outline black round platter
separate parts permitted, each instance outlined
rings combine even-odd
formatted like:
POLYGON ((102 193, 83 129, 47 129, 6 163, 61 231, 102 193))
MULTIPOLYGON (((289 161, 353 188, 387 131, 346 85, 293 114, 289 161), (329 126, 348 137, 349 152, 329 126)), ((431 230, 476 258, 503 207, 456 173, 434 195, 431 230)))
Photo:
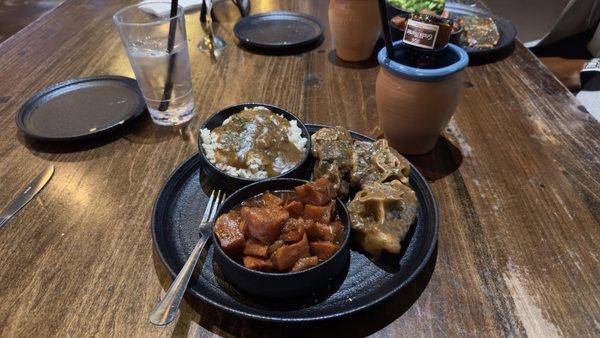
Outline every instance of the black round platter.
MULTIPOLYGON (((337 318, 371 308, 398 292, 416 277, 423 269, 432 256, 436 247, 439 228, 438 209, 426 179, 411 165, 410 184, 417 194, 420 206, 417 218, 402 243, 402 252, 397 255, 384 255, 377 261, 370 260, 356 244, 351 245, 350 258, 342 271, 326 288, 311 296, 294 299, 260 299, 240 292, 230 285, 223 277, 218 267, 213 261, 213 244, 209 242, 206 254, 199 263, 198 272, 189 283, 188 292, 209 304, 224 311, 252 319, 275 322, 305 322, 337 318)), ((180 270, 199 238, 198 227, 212 187, 208 184, 200 167, 199 157, 197 153, 182 163, 165 183, 155 203, 152 217, 151 230, 157 253, 171 275, 175 276, 180 270)), ((368 141, 375 140, 355 132, 351 132, 354 139, 368 141)), ((306 124, 311 134, 326 126, 306 124)), ((310 171, 307 171, 305 179, 310 179, 310 171)))

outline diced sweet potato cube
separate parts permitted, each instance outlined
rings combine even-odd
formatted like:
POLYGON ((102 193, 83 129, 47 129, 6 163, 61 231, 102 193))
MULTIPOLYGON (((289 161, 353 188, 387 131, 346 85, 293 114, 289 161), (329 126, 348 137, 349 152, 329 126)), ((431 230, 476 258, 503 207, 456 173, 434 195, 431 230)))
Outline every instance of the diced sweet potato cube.
POLYGON ((329 223, 332 217, 333 209, 333 202, 331 202, 324 206, 319 206, 308 204, 306 204, 304 209, 303 216, 304 218, 313 220, 317 222, 324 223, 329 223))
POLYGON ((274 252, 285 244, 283 241, 283 240, 278 239, 272 244, 268 247, 268 248, 267 254, 269 258, 274 252))
POLYGON ((333 222, 329 225, 320 223, 316 223, 316 228, 318 235, 318 239, 324 241, 336 242, 340 242, 343 237, 343 227, 341 223, 337 222, 333 222))
POLYGON ((243 252, 244 255, 250 255, 254 256, 267 257, 268 250, 269 246, 253 238, 250 238, 246 243, 243 252))
POLYGON ((249 233, 248 228, 244 220, 240 218, 240 220, 238 224, 238 227, 241 232, 244 236, 245 237, 249 237, 249 233))
POLYGON ((241 210, 241 216, 248 228, 248 230, 251 236, 266 244, 272 244, 279 236, 282 225, 286 222, 289 217, 288 211, 280 207, 274 208, 255 208, 243 207, 241 210))
POLYGON ((323 178, 295 187, 295 191, 299 198, 302 202, 318 206, 322 206, 327 204, 336 196, 336 192, 331 183, 326 179, 323 178))
POLYGON ((265 207, 270 208, 274 208, 280 206, 282 203, 282 199, 271 193, 267 192, 265 192, 262 196, 263 204, 265 207))
POLYGON ((292 244, 284 245, 275 251, 271 257, 271 260, 275 269, 280 270, 284 270, 293 266, 300 258, 307 257, 310 255, 308 241, 305 235, 302 240, 298 242, 292 244))
POLYGON ((311 257, 300 258, 293 266, 291 270, 292 272, 304 270, 317 265, 318 263, 318 257, 316 256, 309 256, 311 257))
POLYGON ((289 212, 290 216, 296 218, 301 216, 303 212, 304 206, 302 202, 298 201, 289 201, 288 203, 284 205, 284 208, 289 212))
POLYGON ((245 267, 253 270, 264 271, 268 272, 273 270, 273 266, 271 261, 269 259, 265 259, 256 257, 249 256, 245 256, 244 258, 243 256, 243 262, 245 267))
POLYGON ((284 225, 281 232, 280 239, 287 243, 300 241, 304 237, 305 231, 303 225, 303 220, 293 218, 289 218, 284 225))
POLYGON ((309 243, 310 249, 311 254, 316 256, 322 261, 327 259, 333 255, 338 249, 338 245, 327 241, 318 241, 309 243))
POLYGON ((332 228, 332 230, 335 235, 334 239, 331 241, 338 244, 342 242, 344 238, 344 228, 343 224, 337 221, 335 221, 329 224, 332 228))
POLYGON ((307 235, 308 239, 312 241, 321 239, 320 238, 320 234, 317 227, 317 223, 315 221, 308 219, 302 219, 304 228, 307 235))
POLYGON ((238 226, 240 220, 238 212, 232 211, 231 212, 221 215, 216 219, 214 231, 223 250, 230 256, 238 256, 243 251, 245 243, 245 239, 238 226))

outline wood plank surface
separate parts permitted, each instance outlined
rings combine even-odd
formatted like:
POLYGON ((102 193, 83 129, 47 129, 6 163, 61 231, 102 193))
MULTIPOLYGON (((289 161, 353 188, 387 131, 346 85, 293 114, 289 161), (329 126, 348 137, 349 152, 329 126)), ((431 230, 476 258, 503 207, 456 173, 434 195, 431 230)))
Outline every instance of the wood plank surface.
MULTIPOLYGON (((457 113, 432 153, 410 158, 430 180, 440 208, 442 222, 436 260, 424 277, 406 292, 380 307, 349 318, 307 326, 266 324, 229 315, 187 296, 178 319, 167 327, 155 327, 146 318, 172 280, 154 252, 149 226, 153 202, 162 184, 178 164, 196 151, 196 129, 209 114, 227 105, 260 100, 287 108, 308 123, 338 124, 375 137, 381 135, 375 106, 374 85, 378 67, 374 61, 352 66, 335 58, 328 28, 322 46, 296 56, 270 56, 254 54, 236 47, 231 31, 233 21, 225 22, 217 31, 231 43, 218 59, 212 59, 194 48, 201 37, 197 12, 187 15, 187 30, 198 116, 185 128, 155 127, 148 118, 103 140, 66 145, 48 145, 29 141, 19 134, 13 119, 20 106, 31 95, 46 86, 69 78, 104 74, 133 75, 110 16, 130 1, 68 1, 0 45, 0 208, 49 163, 56 166, 55 176, 43 191, 0 231, 0 336, 226 336, 329 335, 362 336, 370 334, 388 336, 600 336, 600 125, 579 105, 574 97, 519 43, 510 57, 492 64, 468 67, 457 113)), ((327 23, 327 0, 253 1, 253 12, 283 9, 314 14, 327 23)))

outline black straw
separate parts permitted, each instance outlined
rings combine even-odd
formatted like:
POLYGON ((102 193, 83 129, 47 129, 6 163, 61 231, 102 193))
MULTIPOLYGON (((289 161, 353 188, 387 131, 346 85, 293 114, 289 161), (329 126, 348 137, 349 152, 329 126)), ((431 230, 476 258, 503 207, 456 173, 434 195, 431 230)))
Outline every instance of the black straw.
POLYGON ((386 0, 378 0, 379 8, 384 39, 385 44, 387 52, 388 58, 393 61, 396 61, 390 29, 388 16, 387 11, 387 7, 386 0))
POLYGON ((171 0, 170 19, 171 17, 169 29, 167 52, 169 56, 170 54, 169 60, 168 69, 165 86, 161 102, 158 108, 159 111, 166 111, 169 106, 169 101, 171 97, 173 85, 173 69, 175 65, 176 54, 170 55, 173 51, 178 18, 177 19, 178 4, 178 0, 171 0))

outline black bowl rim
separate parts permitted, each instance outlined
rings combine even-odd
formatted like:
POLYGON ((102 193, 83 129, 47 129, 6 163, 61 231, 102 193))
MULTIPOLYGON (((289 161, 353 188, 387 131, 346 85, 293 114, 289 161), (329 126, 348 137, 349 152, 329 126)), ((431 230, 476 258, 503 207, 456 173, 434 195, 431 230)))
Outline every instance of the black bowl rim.
MULTIPOLYGON (((214 231, 212 235, 212 240, 216 250, 225 257, 229 264, 233 264, 240 268, 246 272, 260 276, 277 278, 284 276, 286 277, 291 276, 299 277, 303 274, 316 269, 343 253, 347 249, 349 245, 351 229, 350 222, 350 217, 345 203, 336 197, 336 204, 342 206, 342 212, 346 215, 347 223, 343 222, 344 230, 345 228, 344 240, 335 254, 328 258, 327 260, 320 262, 315 266, 308 269, 294 272, 264 272, 250 269, 237 262, 227 255, 222 249, 214 231)), ((276 182, 294 182, 304 184, 310 182, 306 180, 294 178, 274 178, 257 182, 243 187, 237 190, 228 197, 222 204, 217 211, 217 217, 221 215, 223 206, 226 202, 236 197, 245 190, 253 188, 254 186, 276 182)), ((275 190, 266 189, 253 197, 268 191, 288 191, 287 189, 275 190)), ((235 206, 240 204, 238 202, 235 206)))
POLYGON ((246 102, 248 103, 235 104, 219 110, 209 116, 198 130, 198 152, 203 162, 212 169, 217 171, 221 174, 225 176, 227 180, 244 182, 245 184, 249 184, 271 179, 282 178, 290 173, 295 171, 303 165, 307 161, 310 156, 311 148, 311 136, 309 131, 304 122, 295 115, 287 110, 275 105, 261 102, 246 102), (206 158, 201 135, 201 130, 206 128, 210 121, 223 112, 231 109, 240 107, 239 113, 241 111, 248 106, 252 108, 262 106, 269 108, 273 113, 277 114, 277 112, 270 109, 272 108, 283 111, 292 116, 297 122, 299 127, 302 131, 303 135, 306 135, 307 140, 303 157, 292 169, 277 176, 265 178, 252 179, 239 177, 228 174, 214 165, 211 161, 206 158))

